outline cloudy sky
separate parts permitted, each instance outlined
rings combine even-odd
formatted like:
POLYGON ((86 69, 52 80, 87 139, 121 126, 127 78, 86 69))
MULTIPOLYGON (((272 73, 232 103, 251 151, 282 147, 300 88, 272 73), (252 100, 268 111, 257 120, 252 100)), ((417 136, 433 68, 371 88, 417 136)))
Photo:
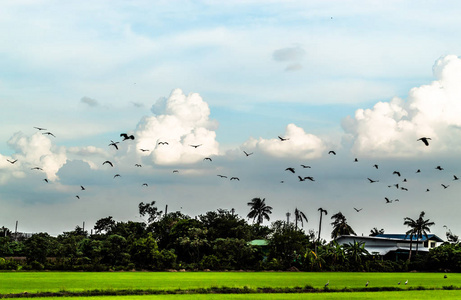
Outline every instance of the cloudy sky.
POLYGON ((99 218, 111 216, 120 221, 143 221, 138 214, 138 203, 155 201, 161 210, 178 211, 194 216, 219 208, 232 209, 244 217, 249 213, 248 201, 255 197, 264 198, 273 209, 271 220, 286 219, 286 213, 299 209, 310 219, 303 229, 318 231, 319 207, 328 210, 321 236, 329 240, 331 215, 341 211, 358 234, 368 235, 373 227, 382 228, 388 233, 404 233, 403 217, 417 218, 422 210, 436 224, 431 231, 445 238, 445 225, 455 233, 461 234, 461 224, 459 220, 461 183, 454 178, 461 175, 461 42, 457 34, 461 26, 461 5, 456 1, 233 1, 100 1, 90 3, 78 1, 2 1, 0 12, 0 225, 13 229, 17 220, 19 231, 58 234, 84 224, 89 230, 99 218), (123 140, 119 133, 133 135, 135 139, 123 140), (429 147, 417 139, 429 136, 429 147), (315 181, 300 181, 298 177, 313 177, 315 181), (289 167, 295 168, 295 174, 285 170, 289 167))

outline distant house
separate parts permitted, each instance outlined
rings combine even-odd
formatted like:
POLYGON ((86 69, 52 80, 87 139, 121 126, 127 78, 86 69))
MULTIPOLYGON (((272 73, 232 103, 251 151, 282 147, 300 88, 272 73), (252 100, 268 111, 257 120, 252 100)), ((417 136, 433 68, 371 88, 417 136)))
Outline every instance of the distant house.
POLYGON ((337 238, 336 242, 341 245, 357 242, 362 242, 365 244, 365 248, 371 255, 379 256, 384 259, 393 259, 391 260, 407 259, 410 251, 410 243, 412 251, 416 251, 417 247, 419 253, 428 253, 430 249, 434 248, 444 242, 444 241, 434 234, 428 234, 427 238, 424 236, 417 241, 415 236, 410 242, 410 237, 403 234, 381 234, 376 236, 360 236, 344 235, 337 238))

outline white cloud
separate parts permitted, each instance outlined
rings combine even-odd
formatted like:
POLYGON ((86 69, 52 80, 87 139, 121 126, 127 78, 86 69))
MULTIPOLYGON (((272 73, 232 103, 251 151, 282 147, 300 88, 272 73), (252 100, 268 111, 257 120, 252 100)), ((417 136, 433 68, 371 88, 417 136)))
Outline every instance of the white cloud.
POLYGON ((36 133, 31 136, 27 136, 20 132, 13 135, 9 140, 8 143, 15 151, 15 156, 18 160, 19 165, 24 171, 31 168, 38 167, 45 173, 48 180, 54 181, 59 178, 56 174, 65 163, 67 159, 66 152, 64 147, 57 147, 53 146, 50 138, 39 132, 36 133))
POLYGON ((206 156, 218 155, 219 151, 214 130, 217 126, 217 122, 209 119, 210 111, 207 103, 196 93, 191 93, 187 96, 179 89, 175 89, 171 93, 168 99, 160 99, 157 103, 153 105, 152 111, 157 115, 143 118, 138 125, 135 133, 137 145, 137 149, 148 149, 153 151, 147 152, 154 163, 159 164, 192 163, 202 159, 206 156), (159 145, 158 141, 167 142, 169 145, 159 145), (195 148, 190 145, 201 145, 195 148))
POLYGON ((306 133, 302 128, 298 127, 294 124, 288 124, 284 136, 281 137, 288 139, 282 142, 279 138, 267 139, 260 138, 258 139, 251 138, 243 144, 242 148, 246 149, 249 151, 260 151, 269 155, 272 156, 284 158, 290 158, 311 159, 320 157, 325 151, 326 147, 323 141, 318 137, 314 135, 306 133))
POLYGON ((461 88, 459 84, 461 77, 461 60, 452 54, 441 58, 436 61, 433 70, 436 80, 429 84, 411 89, 406 101, 397 97, 388 102, 379 102, 371 109, 361 109, 357 110, 354 117, 347 117, 342 124, 345 131, 353 137, 353 151, 358 154, 376 156, 410 156, 418 153, 432 151, 445 151, 456 147, 461 148, 461 139, 452 138, 455 133, 460 133, 461 121, 461 88), (431 138, 431 145, 427 149, 422 143, 415 141, 422 136, 431 138))

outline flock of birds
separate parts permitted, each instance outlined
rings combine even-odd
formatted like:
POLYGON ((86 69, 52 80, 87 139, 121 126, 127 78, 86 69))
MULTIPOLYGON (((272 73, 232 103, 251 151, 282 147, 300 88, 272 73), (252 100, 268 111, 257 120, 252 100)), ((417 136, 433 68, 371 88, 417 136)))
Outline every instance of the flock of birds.
MULTIPOLYGON (((290 174, 294 174, 299 182, 316 182, 316 178, 311 174, 307 176, 298 173, 295 167, 288 167, 284 170, 290 174)), ((120 143, 127 141, 134 141, 136 136, 125 133, 120 134, 121 141, 115 141, 111 140, 108 146, 113 148, 115 151, 119 150, 120 143)), ((405 178, 402 180, 386 185, 390 188, 396 188, 397 190, 406 192, 409 190, 405 184, 409 181, 405 178)), ((222 174, 216 174, 216 176, 222 179, 230 179, 230 181, 240 181, 240 178, 236 176, 229 176, 222 174)), ((56 138, 54 134, 46 129, 41 127, 33 127, 45 135, 56 138)), ((388 195, 383 198, 385 204, 395 203, 401 201, 397 198, 392 199, 388 195)), ((85 186, 80 184, 80 189, 76 192, 75 196, 78 200, 86 190, 85 186)), ((404 173, 398 170, 394 170, 392 173, 396 179, 402 178, 404 173)), ((373 176, 365 178, 371 184, 375 184, 381 181, 373 176)), ((416 140, 421 141, 425 146, 429 146, 429 142, 430 138, 426 137, 422 137, 416 140)), ((113 168, 115 164, 109 160, 104 160, 101 165, 113 168)), ((165 147, 170 144, 166 141, 157 141, 157 147, 165 147)), ((305 164, 300 164, 301 170, 313 170, 312 166, 305 164)), ((243 156, 248 157, 254 155, 254 153, 243 150, 243 156)), ((287 141, 291 138, 278 136, 279 141, 282 143, 287 141)), ((190 147, 196 149, 202 146, 202 144, 189 144, 190 147)), ((212 157, 204 157, 203 162, 213 162, 212 157)), ((30 169, 44 172, 40 166, 35 166, 30 169)), ((450 187, 450 185, 446 183, 441 183, 441 188, 446 189, 450 187)), ((376 163, 371 166, 373 169, 380 170, 380 165, 376 163)), ((357 213, 361 212, 364 208, 356 207, 352 207, 357 213)), ((333 156, 337 155, 335 150, 328 151, 328 155, 333 156)), ((119 173, 113 174, 113 180, 122 177, 119 173)), ((434 169, 438 171, 442 171, 445 169, 440 166, 436 166, 434 169)), ((18 161, 17 159, 13 160, 7 159, 9 163, 14 164, 18 161)), ((452 181, 458 181, 460 177, 453 175, 452 181)), ((144 152, 152 151, 149 149, 140 148, 139 151, 144 152)), ((148 187, 149 185, 146 181, 141 184, 142 187, 148 187)), ((171 172, 175 174, 179 173, 179 169, 175 169, 171 172)), ((50 183, 49 178, 44 178, 43 181, 50 183)), ((352 162, 359 163, 359 159, 355 158, 352 162)), ((142 165, 138 163, 133 166, 140 168, 142 165)), ((415 173, 421 173, 421 169, 417 169, 415 173)), ((430 192, 430 189, 426 187, 426 192, 430 192)), ((284 183, 286 181, 281 179, 280 183, 284 183)))

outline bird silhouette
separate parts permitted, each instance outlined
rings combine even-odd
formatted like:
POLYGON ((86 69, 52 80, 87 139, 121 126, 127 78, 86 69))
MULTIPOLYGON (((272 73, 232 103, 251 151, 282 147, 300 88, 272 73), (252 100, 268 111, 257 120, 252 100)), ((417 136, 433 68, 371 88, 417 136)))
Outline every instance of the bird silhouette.
POLYGON ((305 179, 303 177, 299 176, 298 175, 299 181, 304 181, 305 179))
POLYGON ((109 146, 113 146, 117 149, 115 150, 118 150, 118 146, 116 145, 120 142, 115 142, 111 140, 111 144, 110 142, 109 146))
POLYGON ((312 176, 308 176, 303 178, 305 179, 303 180, 307 180, 306 179, 311 181, 315 181, 313 177, 312 176))
POLYGON ((398 189, 399 189, 399 184, 398 183, 396 184, 393 185, 398 189))
POLYGON ((393 174, 395 174, 399 176, 400 177, 401 176, 400 172, 396 171, 394 171, 393 174))
POLYGON ((310 166, 301 164, 302 167, 305 168, 312 168, 310 166))
POLYGON ((136 167, 142 167, 142 165, 140 164, 135 164, 136 167))
POLYGON ((39 131, 43 130, 47 130, 47 129, 39 127, 34 127, 34 128, 39 130, 39 131))
POLYGON ((173 170, 173 173, 179 173, 179 171, 177 170, 173 170))
POLYGON ((454 179, 452 180, 459 180, 459 178, 455 175, 453 175, 454 179))
POLYGON ((81 190, 85 190, 85 187, 81 186, 80 185, 81 189, 81 190))
POLYGON ((416 140, 418 141, 422 141, 426 146, 429 146, 429 144, 428 140, 431 140, 431 138, 423 137, 420 138, 416 140))
POLYGON ((408 189, 404 187, 401 187, 401 190, 408 191, 408 189))
POLYGON ((167 142, 161 142, 163 141, 157 143, 160 145, 169 145, 169 143, 167 142))
POLYGON ((358 209, 354 207, 354 209, 356 212, 360 212, 363 208, 358 209))
POLYGON ((230 180, 239 180, 237 181, 241 180, 237 177, 231 177, 230 180))
POLYGON ((142 149, 138 149, 143 152, 147 152, 151 150, 145 149, 140 148, 142 149))
POLYGON ((445 169, 440 166, 438 166, 434 169, 440 170, 444 170, 445 169))
POLYGON ((328 287, 329 283, 329 279, 325 285, 325 287, 328 287))
POLYGON ((416 172, 416 173, 420 173, 421 171, 419 168, 416 172))
POLYGON ((331 150, 327 153, 330 154, 336 155, 336 152, 332 150, 331 150))
POLYGON ((431 189, 426 189, 426 192, 429 192, 430 190, 431 189))
POLYGON ((283 138, 280 136, 277 137, 282 141, 286 141, 290 139, 288 138, 283 138))
POLYGON ((12 161, 8 159, 7 160, 8 162, 12 164, 16 163, 17 161, 17 159, 13 161, 12 161))
POLYGON ((390 200, 386 197, 385 196, 386 203, 392 203, 392 200, 390 200))
POLYGON ((194 148, 197 148, 203 144, 198 144, 200 145, 188 145, 194 148))
POLYGON ((407 179, 405 177, 402 182, 407 182, 407 179))
POLYGON ((112 167, 113 167, 113 163, 107 160, 103 162, 103 166, 104 164, 108 164, 112 167))
POLYGON ((450 186, 448 185, 446 185, 442 184, 440 185, 445 189, 446 189, 450 186))
POLYGON ((379 182, 379 180, 373 180, 369 178, 367 178, 371 184, 372 183, 379 182))
POLYGON ((78 195, 74 196, 78 199, 80 199, 80 197, 78 195))
POLYGON ((56 137, 53 133, 49 132, 43 132, 45 133, 41 133, 45 135, 50 135, 54 137, 56 137))
POLYGON ((115 174, 113 178, 120 177, 122 176, 119 174, 115 174))
POLYGON ((31 170, 44 170, 42 168, 38 167, 35 167, 31 168, 31 170))
POLYGON ((375 168, 378 169, 380 167, 376 164, 372 166, 375 168))
POLYGON ((365 285, 366 288, 369 284, 369 281, 367 281, 365 285))
POLYGON ((121 133, 120 136, 121 137, 123 137, 123 141, 130 139, 133 140, 135 139, 134 135, 129 135, 125 133, 121 133))
POLYGON ((206 157, 202 160, 206 161, 204 160, 212 161, 212 159, 208 157, 206 157))
POLYGON ((48 179, 44 178, 46 179, 42 179, 47 183, 49 183, 48 179))
POLYGON ((147 188, 148 184, 147 183, 143 183, 142 186, 146 186, 147 188))
POLYGON ((358 159, 356 158, 355 157, 354 162, 358 162, 358 159))
POLYGON ((220 174, 216 175, 221 178, 228 178, 228 177, 224 175, 218 175, 220 174))
POLYGON ((291 171, 289 172, 295 173, 295 169, 293 167, 289 167, 284 170, 289 171, 291 171))
POLYGON ((253 154, 253 152, 249 153, 248 153, 245 151, 243 151, 246 156, 249 156, 253 154))

